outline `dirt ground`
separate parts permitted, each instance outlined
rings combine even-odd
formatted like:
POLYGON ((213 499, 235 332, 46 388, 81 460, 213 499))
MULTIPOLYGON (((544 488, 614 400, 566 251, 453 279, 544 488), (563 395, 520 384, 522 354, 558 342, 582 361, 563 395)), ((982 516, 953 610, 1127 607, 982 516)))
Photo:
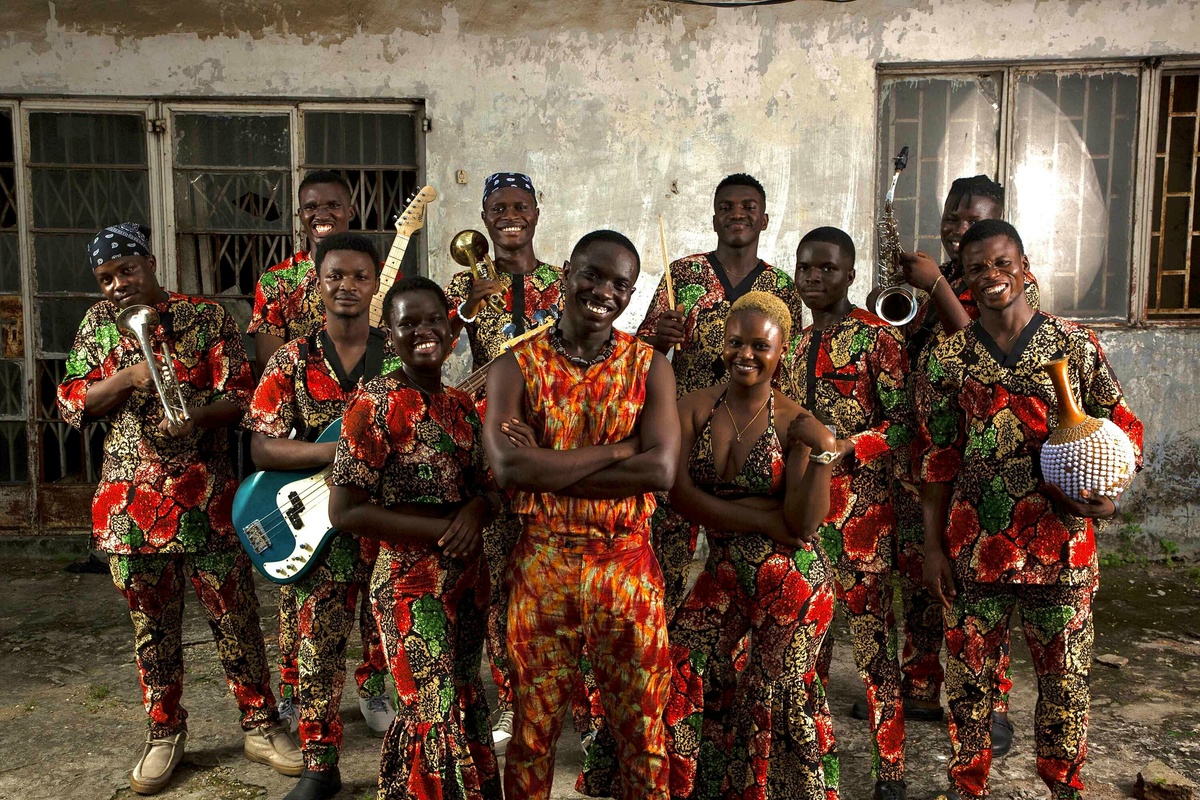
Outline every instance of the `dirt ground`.
MULTIPOLYGON (((131 627, 121 599, 105 575, 64 573, 64 561, 0 559, 0 797, 14 800, 131 798, 127 774, 139 752, 146 725, 133 661, 131 627)), ((1091 800, 1130 797, 1138 770, 1155 757, 1196 781, 1200 775, 1200 570, 1186 567, 1136 566, 1105 571, 1096 605, 1096 655, 1117 654, 1130 660, 1121 670, 1094 664, 1091 683, 1093 695, 1087 776, 1091 800)), ((221 800, 282 797, 295 781, 242 759, 236 708, 224 682, 209 631, 192 597, 185 615, 186 705, 190 710, 188 752, 163 798, 221 800)), ((1018 629, 1013 630, 1014 689, 1011 714, 1017 733, 1011 755, 993 767, 992 786, 995 798, 1043 798, 1049 795, 1035 776, 1032 746, 1032 711, 1036 695, 1028 653, 1018 629)), ((844 625, 839 620, 831 694, 842 761, 842 798, 864 800, 871 796, 869 741, 865 723, 849 718, 849 706, 863 691, 853 668, 844 625)), ((369 737, 349 681, 342 708, 347 735, 342 758, 343 800, 373 798, 380 741, 369 737)), ((909 796, 919 800, 942 788, 949 741, 943 724, 909 724, 909 796)), ((571 788, 582 759, 575 734, 567 733, 560 744, 554 798, 578 798, 571 788)), ((274 664, 275 590, 262 582, 258 589, 269 650, 274 664)))

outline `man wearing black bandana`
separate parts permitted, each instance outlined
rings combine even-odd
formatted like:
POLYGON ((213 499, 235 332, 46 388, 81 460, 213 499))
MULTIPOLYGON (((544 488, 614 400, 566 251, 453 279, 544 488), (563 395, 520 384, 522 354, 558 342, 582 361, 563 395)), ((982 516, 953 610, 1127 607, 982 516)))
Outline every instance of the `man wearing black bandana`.
POLYGON ((181 631, 185 581, 191 581, 208 616, 229 684, 241 712, 245 756, 287 775, 299 775, 303 765, 299 750, 280 723, 270 679, 250 564, 234 533, 230 509, 237 484, 229 454, 228 428, 242 417, 254 385, 240 335, 231 317, 215 302, 168 292, 159 285, 146 227, 126 222, 103 229, 87 247, 88 261, 105 299, 88 309, 70 352, 57 400, 65 421, 78 428, 100 419, 108 422, 101 476, 93 504, 93 547, 107 554, 113 581, 127 601, 135 631, 136 658, 150 725, 145 744, 129 781, 138 794, 154 794, 165 788, 185 749, 187 711, 180 704, 183 686, 181 631), (157 350, 167 344, 188 417, 182 424, 168 425, 140 343, 115 325, 119 313, 136 305, 151 306, 160 320, 146 332, 157 350))
MULTIPOLYGON (((485 180, 481 217, 493 246, 496 274, 494 280, 475 280, 469 269, 454 274, 445 290, 451 305, 452 334, 457 335, 465 327, 472 354, 472 369, 478 369, 503 353, 504 344, 513 337, 560 314, 561 270, 535 256, 533 241, 540 212, 532 180, 522 173, 495 173, 485 180), (501 295, 504 311, 500 312, 487 303, 489 296, 501 295)), ((493 736, 498 750, 502 754, 511 736, 513 693, 506 650, 507 588, 504 578, 508 561, 520 531, 520 522, 506 508, 484 532, 484 548, 492 589, 488 620, 487 648, 494 682, 498 690, 498 715, 493 736)), ((476 398, 481 417, 486 413, 486 397, 476 398)), ((576 721, 578 726, 587 726, 586 713, 580 713, 576 721)))

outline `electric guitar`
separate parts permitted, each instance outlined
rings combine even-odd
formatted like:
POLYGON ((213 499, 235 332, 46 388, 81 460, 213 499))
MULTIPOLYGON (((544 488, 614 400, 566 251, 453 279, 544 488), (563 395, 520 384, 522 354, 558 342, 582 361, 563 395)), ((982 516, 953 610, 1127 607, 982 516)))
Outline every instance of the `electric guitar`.
MULTIPOLYGON (((330 490, 328 483, 332 464, 318 470, 274 471, 255 472, 243 481, 236 492, 232 509, 233 524, 243 547, 254 565, 265 578, 278 584, 290 584, 302 578, 316 562, 315 557, 337 531, 330 524, 328 507, 330 490)), ((342 421, 338 418, 317 437, 316 443, 335 442, 340 435, 342 421)))
MULTIPOLYGON (((332 466, 320 470, 304 471, 264 471, 253 473, 238 487, 233 504, 233 521, 237 535, 255 567, 269 580, 281 584, 293 583, 303 577, 315 562, 314 558, 336 532, 329 523, 328 506, 329 488, 327 483, 332 466)), ((437 191, 431 186, 424 186, 411 200, 395 222, 396 236, 380 273, 380 289, 372 298, 370 317, 373 327, 382 322, 384 297, 398 276, 410 239, 425 224, 427 204, 437 199, 437 191)), ((325 429, 315 441, 322 443, 336 441, 341 431, 341 421, 337 420, 325 429)))

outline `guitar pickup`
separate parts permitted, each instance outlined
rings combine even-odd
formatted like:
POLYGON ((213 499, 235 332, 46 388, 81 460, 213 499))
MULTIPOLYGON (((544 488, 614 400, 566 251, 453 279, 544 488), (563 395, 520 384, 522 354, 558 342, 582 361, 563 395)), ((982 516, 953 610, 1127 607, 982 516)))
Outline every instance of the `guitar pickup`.
POLYGON ((270 541, 260 521, 255 521, 248 526, 245 530, 245 536, 256 554, 260 554, 266 551, 270 546, 270 541))
POLYGON ((292 528, 297 530, 303 527, 303 520, 301 515, 305 510, 305 505, 297 492, 293 491, 288 494, 288 501, 290 508, 284 513, 291 524, 292 528))

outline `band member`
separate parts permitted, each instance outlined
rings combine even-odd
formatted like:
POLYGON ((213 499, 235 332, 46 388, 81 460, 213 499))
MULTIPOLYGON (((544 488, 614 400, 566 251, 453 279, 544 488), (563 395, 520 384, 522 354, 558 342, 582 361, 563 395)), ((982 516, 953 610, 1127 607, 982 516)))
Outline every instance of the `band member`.
POLYGON ((495 362, 488 375, 489 412, 485 420, 485 446, 498 484, 514 493, 513 507, 524 525, 511 565, 508 649, 516 686, 514 728, 506 759, 505 792, 508 797, 549 798, 556 745, 582 650, 586 646, 607 719, 615 740, 626 798, 666 798, 668 782, 662 713, 670 681, 661 573, 649 544, 649 521, 655 505, 653 491, 666 491, 674 481, 679 439, 670 365, 647 344, 612 327, 628 304, 641 266, 636 250, 626 237, 612 231, 595 231, 580 238, 563 273, 563 315, 555 327, 523 342, 495 362))
MULTIPOLYGON (((469 269, 455 274, 445 290, 452 305, 451 322, 455 336, 465 327, 472 354, 472 369, 479 369, 502 353, 505 342, 559 313, 561 276, 559 268, 539 260, 534 252, 533 241, 540 213, 532 180, 521 173, 495 173, 485 180, 481 217, 494 248, 495 279, 475 280, 469 269), (504 313, 498 311, 486 301, 498 293, 503 299, 504 313)), ((513 692, 506 652, 507 594, 505 572, 520 532, 520 521, 505 505, 505 509, 484 532, 484 553, 488 567, 492 594, 489 605, 487 646, 493 679, 498 691, 498 719, 492 733, 498 752, 502 752, 512 734, 513 692)), ((486 397, 478 403, 481 415, 485 413, 486 397)))
MULTIPOLYGON (((978 319, 978 306, 964 280, 959 255, 959 242, 971 225, 983 219, 1002 219, 1004 208, 1004 188, 983 174, 954 180, 945 201, 939 232, 947 259, 940 267, 930 256, 920 252, 902 255, 905 279, 928 296, 904 331, 910 371, 927 361, 929 351, 939 340, 978 319)), ((918 491, 912 478, 899 480, 893 487, 898 533, 898 561, 905 620, 905 639, 901 658, 905 717, 907 721, 939 721, 944 716, 939 702, 943 673, 939 655, 944 636, 941 609, 922 585, 924 532, 918 491)), ((996 679, 998 688, 992 722, 993 756, 1006 755, 1012 743, 1013 728, 1007 713, 1011 681, 1009 677, 1009 650, 1006 639, 996 679)), ((1035 310, 1039 305, 1039 292, 1031 274, 1026 281, 1026 294, 1035 310)), ((870 716, 865 704, 855 703, 854 715, 865 720, 870 716)))
MULTIPOLYGON (((379 256, 372 242, 360 234, 340 233, 324 238, 317 247, 314 261, 325 312, 325 323, 321 331, 287 343, 271 356, 255 391, 244 425, 253 432, 252 453, 257 468, 275 470, 301 470, 332 464, 336 443, 315 443, 316 437, 341 415, 354 388, 384 371, 385 333, 369 324, 370 301, 379 287, 379 256)), ((334 796, 341 786, 338 759, 344 733, 339 713, 345 673, 345 648, 353 627, 360 586, 369 579, 379 545, 376 541, 339 533, 327 544, 316 566, 298 582, 280 587, 280 617, 298 621, 298 679, 295 696, 299 709, 299 732, 306 771, 285 800, 309 800, 334 796)))
MULTIPOLYGON (((678 345, 672 361, 678 396, 722 383, 727 376, 722 357, 724 323, 733 302, 750 291, 762 291, 779 296, 788 306, 796 320, 800 320, 802 308, 790 275, 765 263, 758 255, 760 236, 768 225, 765 191, 760 182, 747 174, 732 174, 721 180, 715 191, 713 225, 718 240, 715 251, 690 255, 669 264, 677 307, 669 307, 665 279, 661 279, 637 334, 665 355, 678 345)), ((672 513, 663 501, 654 523, 655 549, 663 568, 667 587, 668 618, 684 598, 687 571, 696 550, 697 529, 672 513)))
POLYGON ((420 276, 400 280, 385 296, 385 321, 402 367, 366 383, 348 404, 334 464, 330 517, 337 529, 382 540, 379 556, 371 581, 371 597, 400 704, 397 717, 384 738, 379 780, 379 800, 457 797, 467 800, 500 800, 502 790, 488 723, 489 714, 479 668, 483 652, 489 591, 487 572, 481 556, 482 532, 501 504, 497 494, 483 492, 487 476, 479 417, 471 397, 441 383, 441 366, 453 348, 448 302, 439 285, 420 276))
MULTIPOLYGON (((350 186, 338 172, 326 170, 308 172, 301 182, 298 192, 298 215, 305 230, 308 247, 264 272, 257 283, 252 319, 247 332, 254 336, 257 374, 262 375, 270 358, 284 343, 318 334, 325 325, 326 311, 312 254, 325 238, 346 232, 355 215, 350 186)), ((383 736, 394 717, 394 709, 385 687, 386 661, 368 601, 364 582, 359 588, 360 601, 359 620, 363 651, 362 662, 355 671, 360 710, 372 735, 383 736)), ((297 732, 300 714, 293 702, 298 682, 297 651, 300 642, 299 621, 293 614, 295 603, 281 603, 280 637, 280 712, 292 731, 297 732)))
POLYGON ((675 674, 667 713, 672 797, 750 797, 779 800, 836 800, 838 765, 827 701, 816 671, 817 654, 833 615, 834 592, 831 565, 817 542, 817 528, 828 509, 832 463, 847 444, 771 384, 792 328, 790 309, 775 295, 754 291, 736 300, 725 327, 722 359, 730 378, 725 384, 689 393, 679 401, 682 436, 677 481, 671 491, 672 507, 709 530, 711 550, 705 569, 670 626, 670 651, 675 674), (730 697, 724 679, 712 685, 713 672, 727 667, 746 634, 750 634, 749 663, 738 679, 736 697, 730 697))
POLYGON ((1055 424, 1057 404, 1043 365, 1049 359, 1066 356, 1074 392, 1089 415, 1110 419, 1130 436, 1140 461, 1143 426, 1129 408, 1095 334, 1083 326, 1034 310, 1023 292, 1030 268, 1016 229, 999 219, 977 222, 960 240, 964 278, 978 304, 980 319, 936 345, 917 376, 918 430, 915 453, 923 482, 921 493, 926 532, 924 573, 926 585, 945 610, 947 652, 946 689, 953 754, 948 767, 951 800, 986 797, 991 759, 989 716, 996 691, 993 679, 1013 610, 1019 605, 1039 688, 1034 727, 1038 772, 1055 798, 1080 798, 1089 704, 1088 678, 1093 640, 1091 602, 1099 580, 1092 519, 1114 517, 1116 504, 1104 496, 1071 501, 1058 488, 1040 482, 1039 451, 1055 424))
POLYGON ((216 303, 165 291, 158 283, 147 227, 124 222, 101 230, 87 247, 88 260, 105 299, 88 309, 67 360, 65 377, 57 392, 63 419, 76 428, 102 419, 109 423, 99 484, 93 503, 93 547, 107 554, 113 581, 128 603, 135 636, 137 665, 150 725, 144 749, 129 779, 134 792, 151 795, 165 788, 185 749, 187 711, 180 704, 183 687, 182 624, 185 580, 191 582, 208 617, 229 685, 242 714, 245 756, 288 776, 301 774, 300 752, 280 722, 273 697, 250 564, 234 534, 230 510, 237 483, 229 456, 228 428, 241 418, 253 385, 240 334, 230 316, 216 303), (187 416, 181 425, 168 424, 140 343, 117 327, 119 312, 137 305, 151 306, 160 321, 145 330, 156 351, 167 345, 187 416))
MULTIPOLYGON (((800 390, 803 404, 836 430, 841 442, 832 480, 831 512, 820 527, 821 543, 834 568, 837 599, 849 621, 856 667, 865 684, 874 755, 872 770, 875 781, 875 799, 905 798, 904 726, 894 613, 895 521, 892 505, 893 464, 899 460, 906 475, 913 429, 906 387, 907 361, 900 333, 881 319, 851 303, 846 295, 855 277, 855 248, 850 236, 838 228, 820 227, 803 236, 797 251, 796 284, 802 300, 813 314, 813 324, 801 332, 789 354, 792 383, 800 390)), ((827 684, 834 638, 826 637, 818 663, 818 675, 827 684)))

